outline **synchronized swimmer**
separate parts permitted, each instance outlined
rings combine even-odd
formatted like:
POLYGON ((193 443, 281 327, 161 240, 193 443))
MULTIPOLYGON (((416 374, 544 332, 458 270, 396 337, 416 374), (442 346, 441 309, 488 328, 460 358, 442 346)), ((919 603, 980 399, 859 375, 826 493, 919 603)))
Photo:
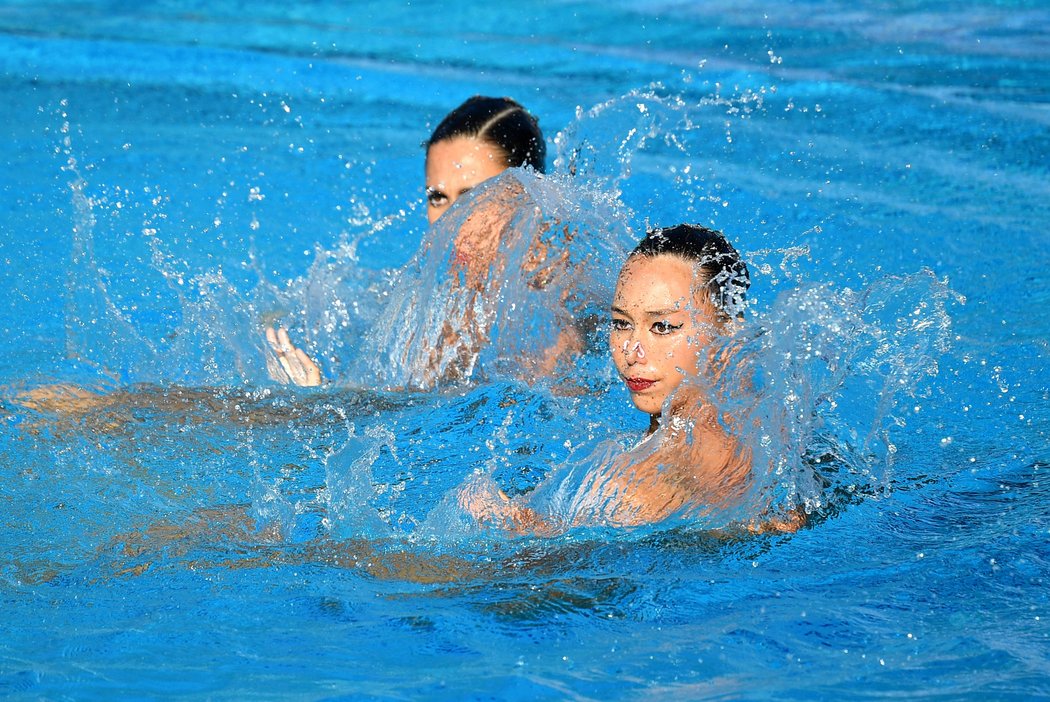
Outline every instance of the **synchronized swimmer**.
MULTIPOLYGON (((446 115, 425 143, 425 187, 428 222, 433 224, 460 198, 482 183, 499 175, 509 168, 528 167, 538 173, 545 172, 546 145, 538 120, 516 101, 503 97, 473 96, 446 115)), ((267 338, 281 369, 270 367, 271 377, 303 386, 319 386, 322 382, 322 369, 309 355, 292 343, 285 328, 270 328, 266 330, 267 338)))
MULTIPOLYGON (((725 343, 744 311, 750 273, 737 251, 721 233, 698 225, 684 224, 650 231, 622 263, 610 309, 608 340, 611 357, 637 409, 648 415, 648 426, 638 445, 592 469, 574 483, 570 496, 555 509, 533 496, 542 490, 510 499, 485 477, 468 480, 458 492, 458 504, 480 524, 517 533, 548 535, 585 525, 627 527, 658 523, 676 517, 701 517, 740 503, 754 479, 751 450, 738 432, 737 419, 721 411, 710 391, 734 360, 725 343)), ((445 117, 426 143, 426 194, 428 219, 432 225, 465 193, 513 166, 544 172, 545 143, 536 119, 512 99, 472 97, 445 117)), ((293 345, 285 329, 268 328, 265 333, 276 360, 270 363, 271 376, 283 382, 313 387, 322 383, 321 367, 307 354, 293 345)), ((469 338, 470 314, 447 318, 440 340, 475 352, 486 331, 469 338)), ((479 213, 470 211, 453 247, 466 235, 498 240, 502 230, 479 213)), ((803 524, 800 515, 773 516, 762 514, 745 526, 752 531, 793 531, 803 524)), ((57 404, 88 408, 98 404, 89 393, 59 393, 57 404)), ((564 261, 534 240, 530 255, 546 265, 561 265, 564 261)), ((579 351, 570 329, 554 345, 558 353, 579 351)), ((55 404, 54 391, 27 395, 26 406, 55 404)), ((498 287, 477 286, 476 296, 498 296, 498 287)), ((491 262, 466 261, 464 267, 489 266, 491 262)), ((528 258, 520 265, 526 274, 535 262, 528 258)), ((478 259, 487 254, 468 251, 478 259)))
MULTIPOLYGON (((608 338, 611 357, 637 408, 650 418, 643 438, 635 447, 583 477, 568 504, 554 515, 547 506, 530 503, 530 495, 511 499, 486 478, 469 480, 460 491, 459 504, 481 524, 518 533, 552 534, 579 525, 635 526, 660 522, 675 516, 703 516, 740 502, 753 479, 752 452, 735 431, 736 419, 721 412, 704 390, 714 386, 729 362, 723 343, 743 314, 750 279, 746 264, 722 233, 697 225, 684 224, 651 231, 629 255, 620 272, 610 310, 608 338)), ((510 167, 525 166, 544 172, 545 147, 537 121, 517 103, 505 98, 473 97, 451 112, 438 126, 426 144, 426 191, 429 221, 433 224, 464 194, 510 167)), ((269 329, 268 338, 289 378, 302 385, 320 385, 322 375, 316 363, 289 341, 286 331, 269 329)), ((795 531, 803 522, 801 515, 765 515, 745 525, 751 531, 795 531)), ((488 228, 481 236, 496 237, 488 228)))
MULTIPOLYGON (((621 269, 610 311, 609 349, 614 364, 637 409, 649 415, 648 427, 639 445, 586 474, 556 514, 542 511, 551 504, 533 504, 530 497, 510 499, 485 478, 468 482, 460 493, 460 504, 481 523, 517 533, 556 534, 570 527, 590 525, 626 527, 660 522, 675 516, 703 516, 739 503, 752 481, 752 453, 734 432, 735 419, 722 413, 705 389, 715 386, 729 361, 724 341, 743 311, 750 280, 747 266, 721 233, 696 225, 680 225, 651 231, 636 247, 621 269)), ((777 518, 766 515, 746 525, 749 531, 794 531, 802 522, 795 514, 777 518)))

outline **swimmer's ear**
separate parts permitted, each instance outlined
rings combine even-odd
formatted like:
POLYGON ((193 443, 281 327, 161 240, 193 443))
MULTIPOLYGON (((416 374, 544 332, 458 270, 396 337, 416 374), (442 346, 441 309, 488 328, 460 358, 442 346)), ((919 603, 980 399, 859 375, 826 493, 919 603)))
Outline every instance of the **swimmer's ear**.
POLYGON ((735 335, 744 329, 744 321, 742 316, 734 316, 722 315, 719 317, 720 321, 720 325, 724 333, 728 336, 735 335))

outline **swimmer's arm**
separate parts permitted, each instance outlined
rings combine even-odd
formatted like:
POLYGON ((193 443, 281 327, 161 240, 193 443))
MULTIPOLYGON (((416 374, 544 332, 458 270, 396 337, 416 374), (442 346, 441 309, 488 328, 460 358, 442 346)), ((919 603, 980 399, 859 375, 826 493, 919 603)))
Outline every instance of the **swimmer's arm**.
POLYGON ((807 514, 801 509, 796 507, 780 515, 766 515, 759 519, 752 520, 746 524, 747 531, 751 534, 761 534, 794 533, 807 524, 807 514))
POLYGON ((575 328, 569 327, 561 331, 553 345, 546 350, 540 362, 538 369, 540 375, 548 377, 555 375, 560 362, 570 359, 581 354, 583 350, 583 343, 579 334, 575 328))
POLYGON ((655 445, 650 444, 622 456, 603 479, 589 481, 596 503, 605 505, 602 516, 606 523, 630 526, 660 522, 683 510, 714 510, 731 504, 743 495, 751 476, 751 455, 739 440, 725 432, 717 421, 717 410, 696 400, 687 411, 679 408, 676 415, 681 426, 664 426, 655 445))
POLYGON ((300 386, 319 386, 323 380, 320 368, 303 350, 296 347, 292 344, 287 332, 284 328, 275 329, 269 326, 266 330, 266 336, 275 357, 267 356, 267 366, 271 379, 286 384, 290 382, 300 386))
POLYGON ((548 536, 556 533, 555 527, 533 509, 520 504, 495 485, 491 478, 484 477, 471 480, 460 490, 458 497, 459 506, 480 525, 498 529, 517 535, 527 535, 548 536))
POLYGON ((520 535, 551 536, 557 532, 554 526, 533 509, 518 504, 508 496, 501 489, 498 494, 504 502, 503 512, 504 518, 503 528, 520 535))
POLYGON ((71 384, 62 383, 43 386, 16 394, 12 399, 14 403, 35 411, 77 415, 83 414, 113 402, 109 396, 100 391, 92 390, 71 384))

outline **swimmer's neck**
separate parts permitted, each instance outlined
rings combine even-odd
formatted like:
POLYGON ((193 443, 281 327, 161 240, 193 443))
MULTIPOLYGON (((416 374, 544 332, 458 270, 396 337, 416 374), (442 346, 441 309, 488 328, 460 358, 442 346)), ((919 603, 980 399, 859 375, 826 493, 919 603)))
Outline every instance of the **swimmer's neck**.
POLYGON ((650 436, 656 432, 659 427, 659 420, 661 416, 660 413, 650 414, 650 422, 647 430, 644 437, 650 436))

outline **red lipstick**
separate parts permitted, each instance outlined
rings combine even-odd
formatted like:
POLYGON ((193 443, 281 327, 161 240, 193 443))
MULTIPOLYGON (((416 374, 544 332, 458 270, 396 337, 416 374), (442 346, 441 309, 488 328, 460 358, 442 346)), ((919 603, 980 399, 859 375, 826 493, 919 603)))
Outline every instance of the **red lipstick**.
POLYGON ((656 381, 642 378, 626 378, 625 382, 630 391, 633 393, 641 392, 649 388, 654 385, 656 381))

